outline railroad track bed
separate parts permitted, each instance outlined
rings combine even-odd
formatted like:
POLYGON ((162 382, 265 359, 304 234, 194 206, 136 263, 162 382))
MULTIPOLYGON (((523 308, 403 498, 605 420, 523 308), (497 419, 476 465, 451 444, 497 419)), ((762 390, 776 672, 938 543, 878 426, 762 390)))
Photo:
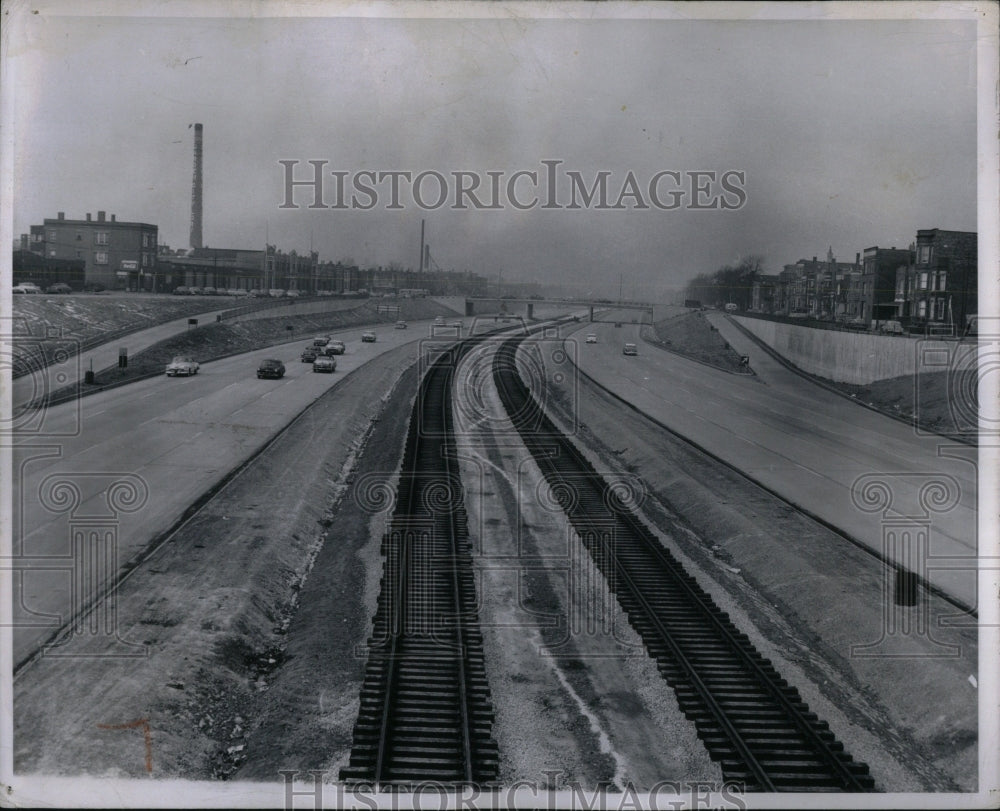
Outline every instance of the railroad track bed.
POLYGON ((788 685, 642 522, 618 492, 608 484, 539 409, 516 369, 517 340, 505 343, 495 357, 493 371, 501 399, 557 499, 670 686, 674 689, 683 712, 695 723, 699 737, 722 768, 725 779, 743 784, 747 791, 872 791, 875 785, 866 765, 854 761, 824 722, 813 714, 794 688, 788 685))
POLYGON ((491 735, 493 712, 485 670, 482 637, 477 624, 476 595, 466 517, 451 435, 451 389, 454 366, 463 345, 457 345, 431 367, 420 386, 410 423, 394 514, 383 540, 384 568, 350 761, 340 772, 342 781, 384 785, 409 785, 427 781, 450 785, 488 785, 497 778, 498 749, 491 735))

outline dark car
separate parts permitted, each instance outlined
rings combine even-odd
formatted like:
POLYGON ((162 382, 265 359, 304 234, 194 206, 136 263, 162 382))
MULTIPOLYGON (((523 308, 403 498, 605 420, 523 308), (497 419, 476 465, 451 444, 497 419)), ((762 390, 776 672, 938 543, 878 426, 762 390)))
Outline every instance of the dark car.
POLYGON ((279 379, 283 377, 285 372, 285 366, 281 360, 273 359, 266 359, 260 362, 257 372, 258 379, 263 378, 270 378, 279 379))
POLYGON ((311 363, 315 361, 319 354, 315 347, 308 347, 301 353, 301 361, 311 363))
POLYGON ((56 283, 51 285, 47 288, 46 292, 50 294, 68 294, 72 292, 72 288, 68 284, 62 283, 56 283))

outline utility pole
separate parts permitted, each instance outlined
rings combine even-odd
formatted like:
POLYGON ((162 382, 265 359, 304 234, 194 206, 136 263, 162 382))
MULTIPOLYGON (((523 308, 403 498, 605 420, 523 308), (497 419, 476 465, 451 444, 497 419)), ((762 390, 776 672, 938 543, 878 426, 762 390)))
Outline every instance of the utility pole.
POLYGON ((424 269, 425 245, 425 220, 422 218, 421 225, 420 259, 419 264, 419 273, 422 274, 424 269))
POLYGON ((623 297, 623 274, 621 271, 619 274, 619 303, 622 303, 623 297))

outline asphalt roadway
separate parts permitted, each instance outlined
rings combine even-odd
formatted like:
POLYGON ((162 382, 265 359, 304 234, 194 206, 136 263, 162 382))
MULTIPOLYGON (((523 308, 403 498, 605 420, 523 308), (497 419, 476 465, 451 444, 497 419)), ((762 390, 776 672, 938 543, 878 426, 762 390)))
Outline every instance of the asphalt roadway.
POLYGON ((720 312, 708 317, 735 350, 750 357, 754 375, 730 374, 642 341, 639 326, 625 322, 617 329, 613 323, 583 324, 572 336, 580 369, 637 408, 741 471, 763 486, 868 547, 907 567, 967 606, 976 606, 977 528, 977 449, 936 436, 918 435, 911 426, 861 406, 790 371, 743 334, 720 312), (623 356, 624 342, 637 343, 639 356, 623 356), (583 337, 593 331, 598 337, 598 344, 586 344, 583 337))

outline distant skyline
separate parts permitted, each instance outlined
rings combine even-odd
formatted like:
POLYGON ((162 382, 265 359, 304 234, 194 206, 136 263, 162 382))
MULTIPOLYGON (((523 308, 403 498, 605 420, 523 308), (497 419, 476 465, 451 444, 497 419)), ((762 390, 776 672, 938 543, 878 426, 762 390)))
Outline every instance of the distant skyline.
POLYGON ((832 250, 841 262, 872 245, 906 247, 922 227, 977 231, 976 24, 957 20, 699 21, 695 20, 247 18, 66 17, 47 14, 44 2, 38 15, 23 15, 8 58, 8 92, 14 93, 14 237, 61 211, 74 220, 101 209, 122 219, 156 223, 162 244, 187 247, 190 223, 193 122, 204 124, 204 245, 261 249, 265 239, 285 251, 316 249, 324 260, 417 267, 421 218, 425 219, 432 256, 441 268, 575 286, 581 293, 617 294, 620 272, 628 294, 658 296, 745 254, 762 254, 766 272, 832 250), (745 200, 731 209, 690 210, 691 190, 680 209, 517 209, 506 203, 498 210, 436 208, 374 206, 369 210, 309 209, 309 190, 296 189, 297 209, 285 209, 283 160, 298 161, 296 177, 307 176, 310 160, 326 161, 325 171, 439 173, 504 174, 544 170, 543 161, 562 161, 560 171, 578 171, 588 186, 605 171, 613 203, 630 172, 648 201, 648 181, 659 173, 742 172, 745 200))

